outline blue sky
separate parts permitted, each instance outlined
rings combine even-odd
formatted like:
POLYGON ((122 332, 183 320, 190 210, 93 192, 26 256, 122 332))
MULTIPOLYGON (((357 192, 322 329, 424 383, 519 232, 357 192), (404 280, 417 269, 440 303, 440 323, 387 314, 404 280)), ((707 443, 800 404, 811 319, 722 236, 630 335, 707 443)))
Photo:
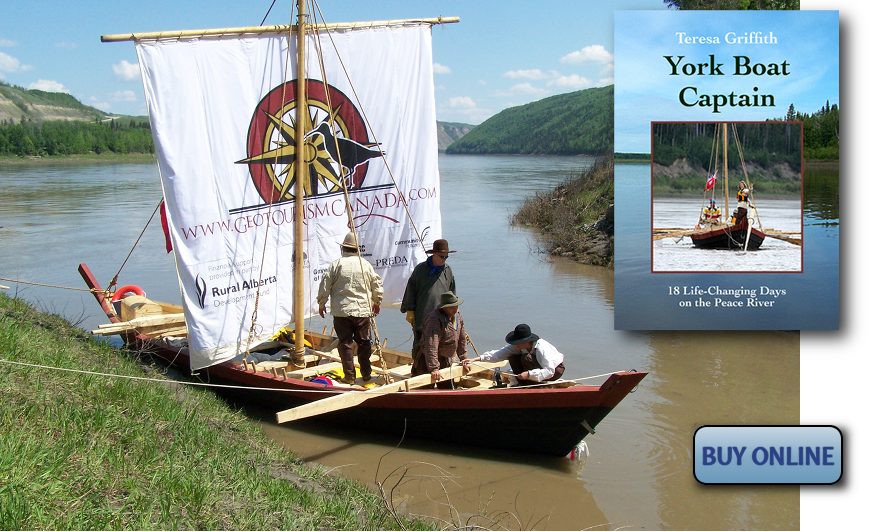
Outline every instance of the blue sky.
MULTIPOLYGON (((834 11, 821 12, 811 11, 787 12, 765 11, 749 12, 701 12, 688 11, 677 13, 622 13, 617 16, 615 43, 617 59, 616 80, 616 151, 649 152, 650 121, 752 121, 785 116, 791 103, 797 111, 809 113, 819 110, 828 101, 832 104, 839 104, 839 14, 834 11), (679 102, 679 92, 686 87, 696 87, 698 95, 756 94, 766 94, 774 96, 775 107, 722 107, 720 113, 713 113, 711 107, 685 106, 679 102), (723 75, 672 75, 673 68, 663 56, 669 56, 679 65, 678 72, 688 63, 708 63, 713 56, 723 75), (748 57, 751 64, 776 65, 780 75, 734 75, 736 56, 748 57), (771 31, 778 43, 770 44, 732 44, 728 42, 727 32, 740 36, 757 31, 768 37, 771 31), (719 44, 679 44, 678 32, 691 36, 718 37, 719 44)), ((690 96, 688 103, 697 102, 697 96, 690 96)))
MULTIPOLYGON (((459 16, 462 22, 433 28, 433 42, 437 113, 438 120, 477 124, 504 109, 557 94, 613 83, 613 10, 618 9, 666 9, 662 0, 616 0, 609 2, 558 0, 523 1, 387 0, 368 2, 345 0, 319 0, 320 7, 327 22, 339 22, 444 16, 459 16)), ((272 0, 240 1, 214 0, 93 0, 85 2, 34 0, 27 2, 4 2, 0 19, 0 80, 23 87, 70 93, 84 103, 111 113, 146 115, 142 85, 133 42, 100 43, 101 34, 249 26, 259 26, 272 0)), ((287 24, 290 18, 292 0, 277 0, 265 24, 287 24)))

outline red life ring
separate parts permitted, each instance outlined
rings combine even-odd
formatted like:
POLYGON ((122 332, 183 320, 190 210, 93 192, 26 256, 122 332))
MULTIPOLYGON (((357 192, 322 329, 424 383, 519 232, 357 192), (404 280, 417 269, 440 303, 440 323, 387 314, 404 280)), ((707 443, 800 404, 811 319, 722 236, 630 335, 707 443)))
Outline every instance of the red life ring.
POLYGON ((125 297, 128 292, 132 292, 140 296, 144 296, 145 292, 139 287, 135 285, 126 285, 116 290, 111 300, 113 302, 119 301, 125 297))

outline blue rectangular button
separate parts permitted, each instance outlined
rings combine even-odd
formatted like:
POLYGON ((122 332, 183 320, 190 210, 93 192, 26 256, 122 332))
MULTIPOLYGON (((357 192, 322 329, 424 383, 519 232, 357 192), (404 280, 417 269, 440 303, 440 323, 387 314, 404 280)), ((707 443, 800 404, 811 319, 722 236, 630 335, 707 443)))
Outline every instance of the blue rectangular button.
POLYGON ((702 426, 694 433, 694 475, 698 482, 705 484, 834 484, 842 477, 842 435, 838 428, 831 426, 702 426))

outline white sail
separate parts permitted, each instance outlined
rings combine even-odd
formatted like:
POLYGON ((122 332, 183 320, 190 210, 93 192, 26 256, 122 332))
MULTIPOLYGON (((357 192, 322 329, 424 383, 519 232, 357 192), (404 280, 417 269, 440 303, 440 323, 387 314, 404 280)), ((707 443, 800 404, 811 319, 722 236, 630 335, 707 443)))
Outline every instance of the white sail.
MULTIPOLYGON (((293 187, 294 130, 297 126, 295 103, 295 38, 286 35, 137 41, 137 45, 188 326, 192 370, 229 360, 245 349, 257 300, 257 315, 254 342, 266 339, 292 320, 293 187)), ((308 131, 306 159, 312 161, 305 207, 305 268, 307 313, 314 313, 319 274, 339 255, 338 243, 349 230, 342 180, 349 186, 350 203, 364 256, 384 279, 386 302, 400 300, 411 269, 426 256, 399 197, 404 197, 427 249, 441 234, 430 25, 416 25, 345 30, 319 37, 334 118, 332 125, 313 35, 308 38, 308 113, 303 113, 303 127, 308 131), (395 186, 379 152, 383 153, 399 188, 395 186)))

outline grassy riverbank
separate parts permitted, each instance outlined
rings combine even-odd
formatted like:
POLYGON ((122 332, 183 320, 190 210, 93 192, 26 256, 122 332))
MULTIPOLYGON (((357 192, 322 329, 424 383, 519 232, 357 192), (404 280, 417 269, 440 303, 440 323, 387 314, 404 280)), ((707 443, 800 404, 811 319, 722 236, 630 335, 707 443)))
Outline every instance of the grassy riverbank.
MULTIPOLYGON (((264 435, 258 426, 207 391, 162 378, 160 367, 99 342, 59 317, 38 312, 19 299, 12 299, 0 292, 0 360, 124 376, 158 378, 162 383, 89 375, 0 363, 0 529, 246 529, 348 529, 399 528, 375 493, 353 482, 304 463, 264 435)), ((402 521, 402 526, 423 529, 426 523, 402 521)))
POLYGON ((614 162, 612 158, 599 159, 593 167, 547 193, 539 193, 533 198, 527 200, 512 217, 512 224, 529 226, 539 229, 548 246, 547 251, 551 254, 570 258, 582 263, 614 268, 614 162))

